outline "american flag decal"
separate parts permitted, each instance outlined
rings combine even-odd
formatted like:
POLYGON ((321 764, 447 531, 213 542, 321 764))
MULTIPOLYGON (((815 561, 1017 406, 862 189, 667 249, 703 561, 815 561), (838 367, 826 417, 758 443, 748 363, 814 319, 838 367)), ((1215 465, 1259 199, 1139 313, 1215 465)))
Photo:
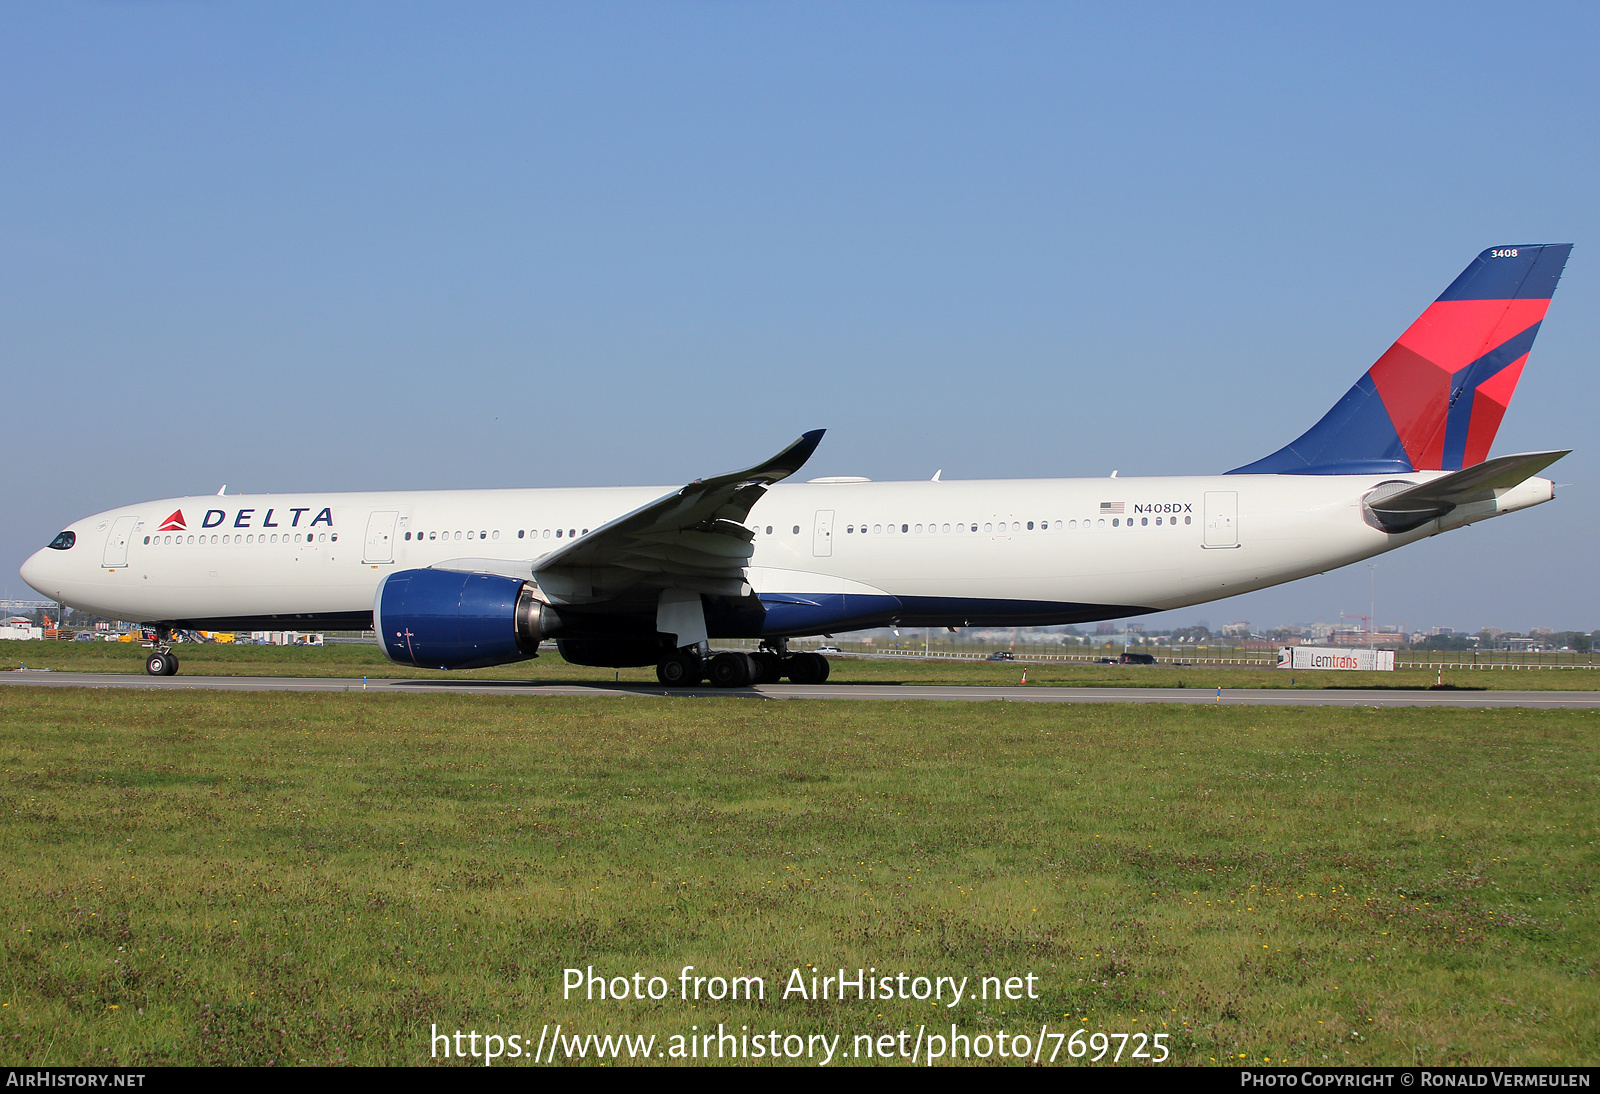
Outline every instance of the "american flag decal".
POLYGON ((1115 502, 1100 502, 1100 513, 1102 516, 1109 515, 1119 515, 1124 513, 1124 502, 1119 501, 1115 502))

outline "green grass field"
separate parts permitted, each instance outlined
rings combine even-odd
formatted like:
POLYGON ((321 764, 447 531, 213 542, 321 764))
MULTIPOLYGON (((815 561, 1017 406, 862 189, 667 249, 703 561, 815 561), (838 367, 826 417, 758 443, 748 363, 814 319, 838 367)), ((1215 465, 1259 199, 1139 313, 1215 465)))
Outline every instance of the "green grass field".
MULTIPOLYGON (((1429 687, 1441 681, 1457 687, 1502 690, 1600 690, 1600 672, 1579 668, 1510 670, 1397 670, 1393 672, 1297 672, 1238 666, 1110 666, 1065 662, 1033 664, 905 658, 833 657, 830 683, 869 683, 1014 685, 1027 669, 1029 686, 1127 686, 1225 688, 1429 687)), ((495 668, 448 674, 396 665, 384 659, 375 645, 341 644, 318 647, 241 646, 218 644, 181 644, 174 648, 181 665, 180 676, 222 675, 398 678, 402 677, 654 682, 654 668, 616 670, 569 665, 550 647, 535 660, 495 668)), ((143 673, 148 650, 136 644, 56 642, 0 642, 0 669, 15 669, 20 665, 64 671, 143 673)))
POLYGON ((1600 1057, 1595 841, 1600 715, 1588 712, 658 700, 127 692, 0 689, 0 788, 5 816, 0 1058, 5 1064, 425 1063, 433 1027, 538 1037, 546 1022, 572 1033, 682 1034, 716 1025, 845 1037, 957 1025, 965 1034, 1049 1030, 1168 1033, 1174 1062, 1594 1064, 1600 1057), (1039 999, 1008 1002, 805 1002, 777 997, 792 968, 946 976, 1038 976, 1039 999), (561 970, 591 965, 608 975, 756 975, 767 978, 765 1003, 564 1001, 561 970))

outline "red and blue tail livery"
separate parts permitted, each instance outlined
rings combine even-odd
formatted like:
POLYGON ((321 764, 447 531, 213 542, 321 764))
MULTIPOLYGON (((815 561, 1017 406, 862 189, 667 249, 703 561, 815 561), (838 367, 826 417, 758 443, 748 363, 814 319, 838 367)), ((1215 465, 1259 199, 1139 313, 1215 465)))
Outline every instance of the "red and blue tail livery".
POLYGON ((1569 255, 1571 244, 1493 247, 1482 252, 1320 421, 1291 444, 1260 460, 1234 470, 1233 474, 1355 474, 1464 469, 1485 461, 1569 255))

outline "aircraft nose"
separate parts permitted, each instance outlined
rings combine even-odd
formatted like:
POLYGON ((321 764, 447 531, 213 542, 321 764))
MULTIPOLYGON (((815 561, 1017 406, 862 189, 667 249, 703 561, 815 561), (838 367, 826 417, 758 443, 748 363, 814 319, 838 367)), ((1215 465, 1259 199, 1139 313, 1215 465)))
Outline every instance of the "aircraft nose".
POLYGON ((55 560, 49 556, 57 553, 45 548, 37 551, 24 562, 19 572, 24 582, 43 595, 54 598, 54 593, 47 588, 51 583, 53 573, 56 568, 53 564, 55 560))

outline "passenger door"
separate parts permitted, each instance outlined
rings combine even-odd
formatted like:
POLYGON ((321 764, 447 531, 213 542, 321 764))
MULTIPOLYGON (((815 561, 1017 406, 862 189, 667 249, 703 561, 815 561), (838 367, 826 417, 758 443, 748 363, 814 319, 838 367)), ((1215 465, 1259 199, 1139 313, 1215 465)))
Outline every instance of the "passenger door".
POLYGON ((815 512, 813 538, 813 553, 815 557, 831 557, 832 539, 832 529, 834 517, 834 510, 820 510, 815 512))
POLYGON ((397 511, 379 511, 371 514, 367 529, 363 562, 369 564, 391 563, 393 559, 393 540, 396 523, 399 515, 397 511))
POLYGON ((1207 491, 1204 495, 1204 532, 1203 547, 1211 549, 1239 547, 1237 491, 1207 491))
POLYGON ((124 516, 116 519, 110 531, 104 550, 102 564, 104 568, 121 568, 127 565, 128 550, 133 530, 140 518, 136 516, 124 516))

